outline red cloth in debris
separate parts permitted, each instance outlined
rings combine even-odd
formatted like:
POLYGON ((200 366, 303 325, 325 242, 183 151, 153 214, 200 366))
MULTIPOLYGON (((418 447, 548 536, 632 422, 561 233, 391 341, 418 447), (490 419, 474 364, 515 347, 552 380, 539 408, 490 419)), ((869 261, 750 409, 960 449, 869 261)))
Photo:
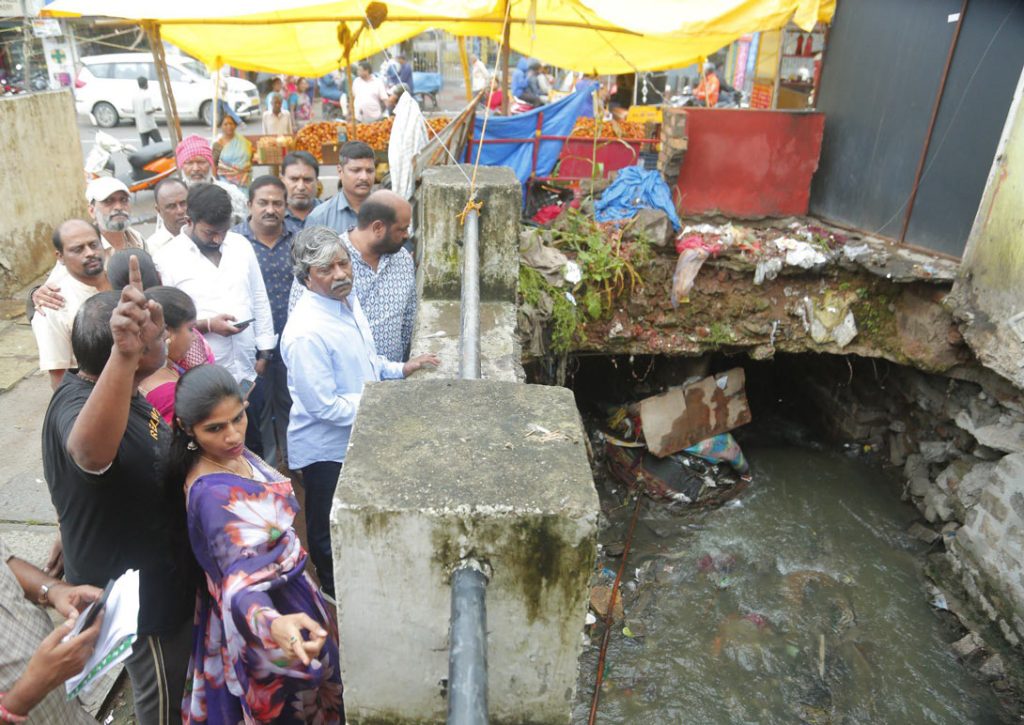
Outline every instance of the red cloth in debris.
POLYGON ((539 224, 548 224, 560 215, 563 210, 563 206, 556 204, 552 204, 539 209, 531 219, 539 224))

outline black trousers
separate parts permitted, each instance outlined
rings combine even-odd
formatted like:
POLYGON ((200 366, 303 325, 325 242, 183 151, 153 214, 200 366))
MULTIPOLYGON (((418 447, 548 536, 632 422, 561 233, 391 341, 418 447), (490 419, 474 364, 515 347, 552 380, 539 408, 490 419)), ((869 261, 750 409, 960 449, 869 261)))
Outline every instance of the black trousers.
POLYGON ((335 591, 329 517, 334 494, 343 464, 339 462, 328 461, 314 463, 301 469, 302 475, 302 483, 305 493, 305 508, 307 535, 311 558, 324 591, 334 599, 335 591))
POLYGON ((155 143, 162 143, 162 137, 158 129, 155 128, 146 132, 140 133, 141 142, 142 146, 146 146, 151 141, 155 143))

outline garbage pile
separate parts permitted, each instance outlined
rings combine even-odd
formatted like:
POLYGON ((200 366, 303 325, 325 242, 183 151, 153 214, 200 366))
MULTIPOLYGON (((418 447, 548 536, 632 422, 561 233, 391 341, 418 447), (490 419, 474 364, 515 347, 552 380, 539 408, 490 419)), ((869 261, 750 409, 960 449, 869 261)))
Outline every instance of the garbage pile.
POLYGON ((730 431, 751 421, 751 416, 744 390, 745 377, 741 367, 692 381, 632 404, 611 409, 599 436, 603 444, 608 469, 613 478, 630 489, 641 490, 653 499, 688 505, 709 505, 721 503, 742 490, 736 484, 751 481, 749 464, 730 431))

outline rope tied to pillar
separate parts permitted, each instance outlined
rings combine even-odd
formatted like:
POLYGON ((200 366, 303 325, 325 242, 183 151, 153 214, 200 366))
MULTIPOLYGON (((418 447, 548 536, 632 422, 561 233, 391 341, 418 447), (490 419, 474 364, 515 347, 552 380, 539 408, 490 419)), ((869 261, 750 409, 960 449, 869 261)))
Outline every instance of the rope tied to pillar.
MULTIPOLYGON (((471 195, 462 211, 457 214, 460 225, 465 225, 466 216, 467 216, 469 212, 474 210, 478 212, 482 209, 483 202, 472 197, 471 195)), ((473 193, 473 189, 471 187, 471 194, 473 193)))

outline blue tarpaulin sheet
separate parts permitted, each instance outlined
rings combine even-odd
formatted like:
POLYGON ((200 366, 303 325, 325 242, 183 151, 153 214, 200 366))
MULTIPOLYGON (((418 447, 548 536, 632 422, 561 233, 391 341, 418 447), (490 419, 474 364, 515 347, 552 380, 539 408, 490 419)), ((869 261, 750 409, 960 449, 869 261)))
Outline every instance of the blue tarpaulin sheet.
MULTIPOLYGON (((481 166, 510 166, 522 184, 530 178, 533 150, 533 139, 536 133, 538 115, 543 112, 542 135, 569 136, 583 107, 592 105, 591 95, 598 84, 594 82, 579 82, 575 92, 556 102, 525 113, 511 116, 490 116, 486 131, 486 139, 524 139, 523 143, 484 144, 480 159, 481 166)), ((562 141, 540 141, 535 172, 536 176, 546 176, 550 174, 558 160, 563 145, 562 141)), ((479 138, 482 132, 483 116, 477 115, 475 122, 469 161, 475 162, 479 138)))
POLYGON ((677 232, 682 227, 674 206, 671 191, 659 172, 654 170, 648 171, 636 166, 621 169, 613 182, 595 204, 595 219, 600 222, 632 218, 642 208, 660 209, 666 213, 677 232))

